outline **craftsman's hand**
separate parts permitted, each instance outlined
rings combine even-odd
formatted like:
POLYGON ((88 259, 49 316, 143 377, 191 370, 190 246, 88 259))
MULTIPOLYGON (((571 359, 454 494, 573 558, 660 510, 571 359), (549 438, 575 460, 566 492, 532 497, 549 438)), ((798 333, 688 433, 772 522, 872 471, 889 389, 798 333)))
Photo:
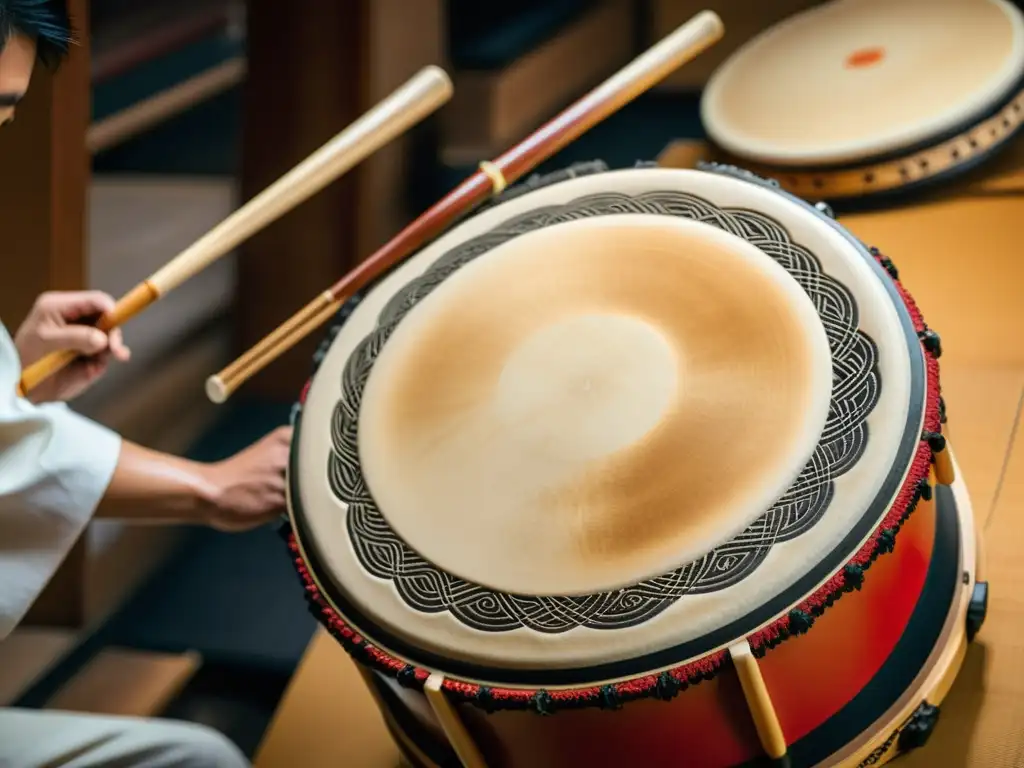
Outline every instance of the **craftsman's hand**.
POLYGON ((16 333, 14 339, 23 368, 56 351, 71 350, 80 353, 80 358, 42 383, 27 395, 35 402, 72 399, 83 392, 105 372, 112 358, 122 362, 129 360, 130 351, 124 344, 119 328, 106 334, 85 322, 113 309, 115 302, 109 295, 96 291, 76 292, 48 292, 39 296, 27 318, 16 333))
POLYGON ((285 509, 285 469, 287 464, 292 431, 290 427, 281 427, 248 448, 226 460, 206 466, 207 477, 215 492, 205 521, 213 527, 223 531, 241 531, 250 529, 271 521, 280 516, 285 509))

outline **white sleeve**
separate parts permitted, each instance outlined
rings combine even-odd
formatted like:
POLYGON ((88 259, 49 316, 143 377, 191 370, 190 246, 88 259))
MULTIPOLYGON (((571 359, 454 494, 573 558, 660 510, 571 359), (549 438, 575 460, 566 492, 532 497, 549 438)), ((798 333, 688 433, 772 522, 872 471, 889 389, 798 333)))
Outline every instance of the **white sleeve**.
POLYGON ((15 394, 21 370, 18 354, 7 331, 0 324, 0 642, 12 631, 40 594, 87 525, 110 482, 120 454, 121 440, 118 435, 70 410, 62 402, 37 406, 15 394))

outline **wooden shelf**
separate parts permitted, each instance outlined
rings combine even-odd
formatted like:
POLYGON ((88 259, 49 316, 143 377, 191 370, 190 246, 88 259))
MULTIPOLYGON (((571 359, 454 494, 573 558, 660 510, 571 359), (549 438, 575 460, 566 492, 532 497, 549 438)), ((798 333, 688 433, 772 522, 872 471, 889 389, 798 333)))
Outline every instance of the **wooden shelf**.
POLYGON ((93 43, 91 74, 93 93, 92 123, 87 134, 87 146, 92 154, 108 150, 149 130, 242 83, 246 75, 244 0, 161 0, 142 4, 113 0, 93 1, 91 28, 93 43))
POLYGON ((40 679, 72 649, 78 639, 78 633, 72 630, 39 628, 20 626, 0 644, 0 707, 10 705, 40 679))
POLYGON ((160 715, 201 666, 201 658, 196 654, 163 654, 115 648, 102 651, 48 701, 45 708, 121 716, 152 717, 160 715))
POLYGON ((565 21, 550 38, 533 48, 522 51, 507 63, 488 69, 457 69, 453 72, 454 94, 452 101, 443 111, 442 162, 448 165, 472 164, 501 153, 584 93, 623 66, 632 58, 634 47, 634 8, 631 0, 602 0, 565 21))

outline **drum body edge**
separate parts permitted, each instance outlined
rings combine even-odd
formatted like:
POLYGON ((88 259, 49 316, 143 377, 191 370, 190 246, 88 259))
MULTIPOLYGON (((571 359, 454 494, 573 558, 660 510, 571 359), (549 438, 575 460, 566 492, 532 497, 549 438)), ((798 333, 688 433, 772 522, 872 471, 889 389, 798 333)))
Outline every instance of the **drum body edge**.
MULTIPOLYGON (((883 764, 926 742, 938 716, 938 709, 963 660, 967 642, 967 618, 974 581, 973 558, 970 548, 975 533, 967 493, 960 485, 954 489, 937 487, 935 501, 922 504, 920 528, 927 528, 926 517, 936 517, 931 526, 936 548, 922 590, 900 640, 864 689, 816 731, 790 744, 790 765, 859 767, 883 764), (829 746, 840 733, 845 735, 844 745, 829 755, 829 746)), ((479 743, 490 746, 489 755, 501 755, 501 744, 533 742, 558 755, 551 742, 561 742, 560 733, 566 733, 560 749, 580 753, 578 738, 581 732, 604 733, 611 741, 634 730, 654 745, 659 730, 651 731, 651 720, 678 722, 721 699, 736 699, 735 682, 723 693, 725 679, 732 676, 727 662, 717 678, 697 684, 670 701, 651 700, 626 704, 617 713, 587 708, 545 718, 531 712, 497 712, 487 715, 468 704, 461 707, 465 721, 479 743), (701 694, 704 687, 709 694, 684 709, 677 709, 678 702, 689 693, 701 694), (494 723, 512 717, 511 730, 496 738, 494 723), (636 716, 618 726, 612 719, 626 716, 636 707, 636 716), (651 707, 661 708, 666 718, 653 718, 651 707), (567 728, 561 718, 574 717, 577 721, 567 728)), ((371 650, 369 655, 352 654, 371 678, 367 682, 395 739, 413 765, 443 768, 460 765, 425 706, 414 682, 382 677, 380 659, 371 650)), ((327 629, 350 649, 359 638, 328 609, 327 629)), ((536 762, 537 756, 493 761, 493 766, 556 766, 565 752, 548 763, 536 762)), ((787 661, 779 664, 787 675, 828 675, 828 669, 811 670, 787 661)), ((313 610, 324 623, 325 605, 316 599, 315 587, 307 585, 313 610)), ((644 765, 676 765, 655 751, 644 765)), ((822 617, 822 623, 840 615, 841 602, 822 617)), ((845 619, 843 631, 863 631, 867 638, 869 628, 852 625, 845 619)), ((782 644, 764 654, 766 663, 788 644, 782 644)), ((735 764, 750 768, 760 765, 757 759, 735 764)), ((660 732, 668 748, 673 743, 668 731, 660 732)), ((815 640, 814 630, 794 641, 815 640)), ((686 765, 718 765, 697 760, 686 765)), ((750 730, 749 724, 741 722, 740 730, 750 730)), ((831 636, 839 630, 824 628, 831 636)), ((863 589, 870 589, 870 574, 863 589)), ((589 737, 600 746, 605 741, 589 737)), ((304 569, 297 554, 300 572, 304 569)))

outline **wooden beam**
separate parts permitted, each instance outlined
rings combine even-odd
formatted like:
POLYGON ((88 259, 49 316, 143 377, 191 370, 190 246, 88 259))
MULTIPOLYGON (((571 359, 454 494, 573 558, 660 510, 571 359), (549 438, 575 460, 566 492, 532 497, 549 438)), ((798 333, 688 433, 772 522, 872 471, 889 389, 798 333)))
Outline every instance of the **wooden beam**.
MULTIPOLYGON (((259 193, 361 114, 367 100, 366 33, 371 0, 322 0, 307 8, 296 7, 285 12, 277 0, 249 0, 247 17, 248 69, 244 100, 245 118, 241 183, 243 201, 259 193)), ((237 311, 240 349, 248 348, 345 273, 357 259, 359 167, 355 169, 250 240, 241 249, 237 311)), ((311 356, 319 339, 315 335, 249 382, 244 393, 289 400, 296 397, 309 370, 311 356)))
POLYGON ((55 76, 38 67, 28 93, 17 112, 17 118, 0 136, 0 161, 8 183, 0 185, 0 224, 4 233, 5 278, 0 283, 0 314, 11 328, 19 323, 39 293, 50 288, 77 289, 85 284, 85 221, 89 158, 84 144, 90 116, 89 49, 85 0, 71 0, 70 6, 81 40, 55 76))
MULTIPOLYGON (((445 0, 322 0, 315 13, 281 13, 280 4, 262 0, 248 0, 248 62, 241 190, 248 200, 428 64, 445 64, 445 0)), ((430 120, 389 144, 331 186, 243 246, 239 269, 238 318, 241 349, 250 347, 394 235, 419 212, 408 210, 406 199, 416 155, 436 149, 430 120)), ((311 354, 324 334, 316 334, 249 382, 242 393, 292 401, 308 376, 311 354)))
MULTIPOLYGON (((18 109, 16 120, 0 135, 0 165, 8 182, 0 186, 0 229, 4 234, 4 278, 0 283, 0 316, 13 334, 39 293, 51 289, 82 289, 86 280, 86 218, 87 190, 90 168, 85 139, 90 117, 90 51, 86 0, 71 0, 69 6, 80 40, 55 76, 38 67, 27 96, 18 109)), ((82 578, 84 551, 80 541, 27 617, 28 623, 63 626, 77 626, 83 620, 82 578)))
MULTIPOLYGON (((447 61, 447 2, 443 0, 373 0, 370 14, 367 86, 367 100, 362 109, 369 109, 428 64, 439 65, 452 74, 447 61)), ((380 150, 364 162, 359 181, 358 261, 362 261, 389 240, 422 211, 411 210, 408 205, 409 180, 419 168, 434 161, 439 143, 440 116, 451 108, 447 105, 439 112, 380 150)))

